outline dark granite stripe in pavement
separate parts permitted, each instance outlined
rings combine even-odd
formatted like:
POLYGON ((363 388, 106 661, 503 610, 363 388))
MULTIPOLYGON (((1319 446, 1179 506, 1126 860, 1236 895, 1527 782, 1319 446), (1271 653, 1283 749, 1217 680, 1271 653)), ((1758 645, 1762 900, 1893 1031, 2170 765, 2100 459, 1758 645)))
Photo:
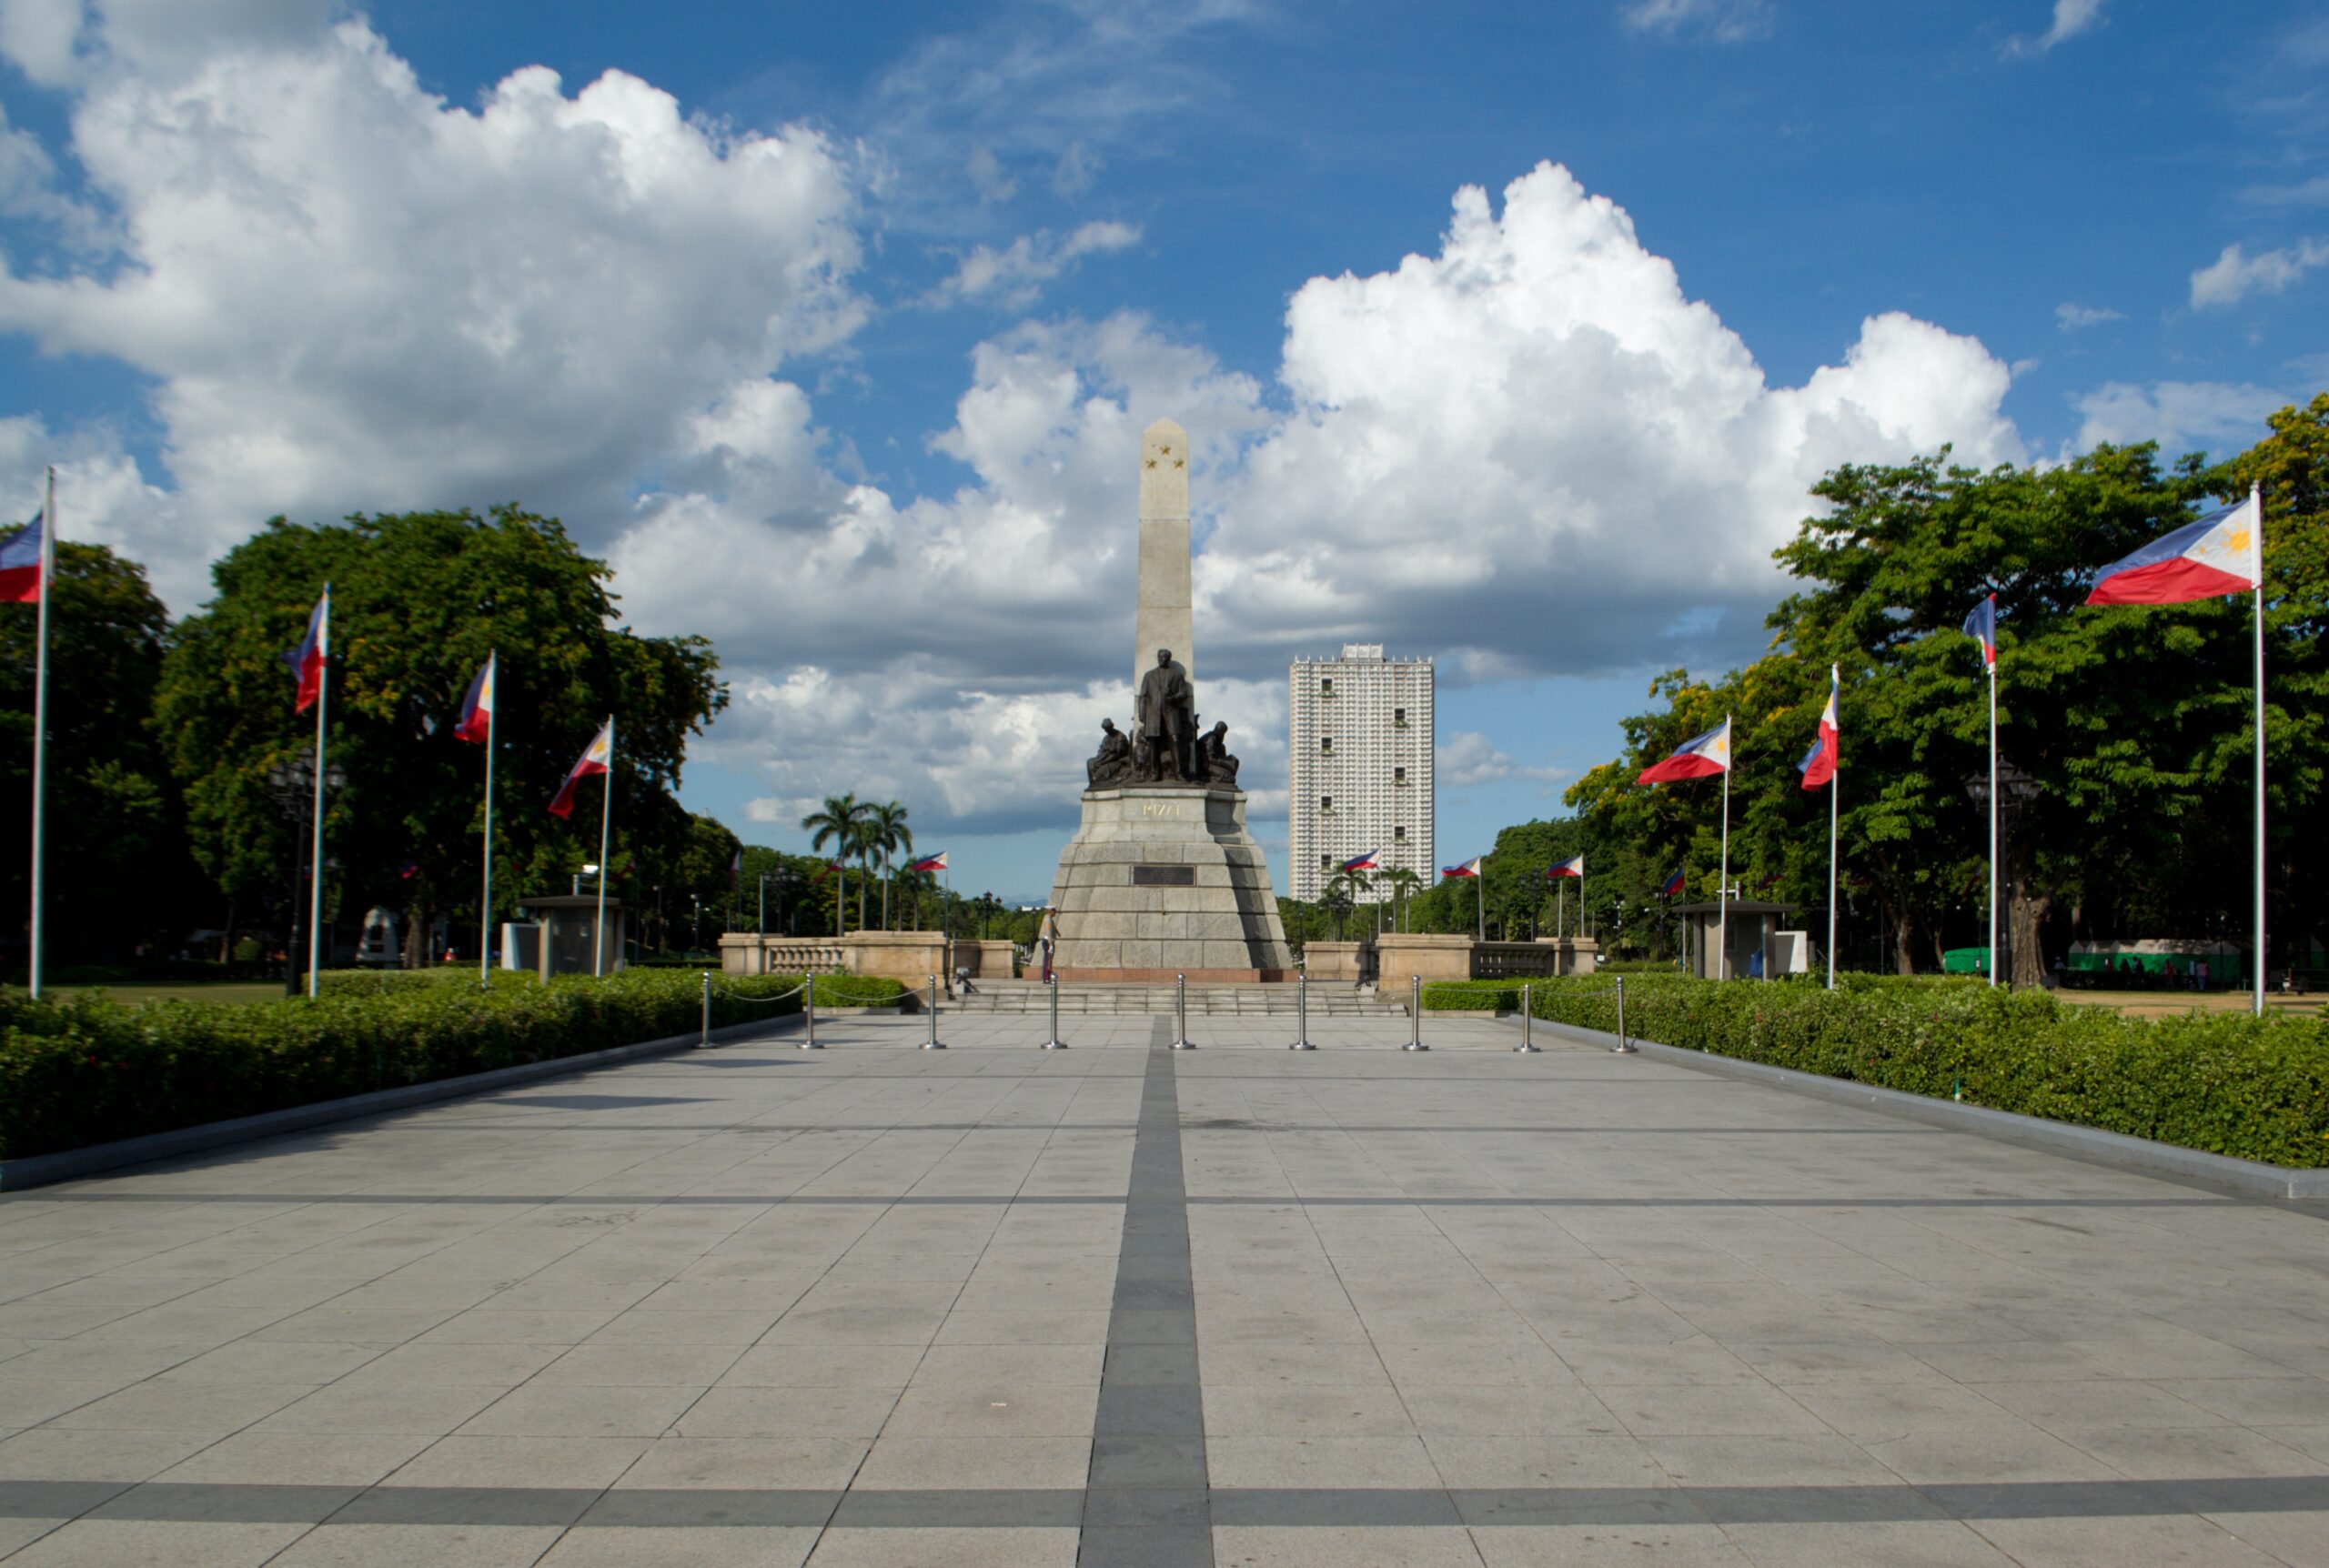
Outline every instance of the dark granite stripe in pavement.
POLYGON ((1212 1522, 1196 1340, 1179 1107, 1168 1020, 1154 1024, 1134 1147, 1119 1263, 1098 1400, 1078 1555, 1079 1568, 1213 1568, 1212 1522))

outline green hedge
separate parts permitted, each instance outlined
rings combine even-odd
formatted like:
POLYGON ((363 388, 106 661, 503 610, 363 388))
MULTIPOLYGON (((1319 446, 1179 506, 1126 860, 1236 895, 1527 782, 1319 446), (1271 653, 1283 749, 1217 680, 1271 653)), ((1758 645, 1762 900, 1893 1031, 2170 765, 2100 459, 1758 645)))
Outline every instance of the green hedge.
MULTIPOLYGON (((175 1000, 126 1007, 97 992, 35 1002, 19 992, 0 994, 0 1158, 17 1158, 675 1035, 696 1030, 701 1018, 701 978, 694 972, 629 970, 600 980, 580 976, 540 985, 527 976, 499 973, 483 988, 470 970, 439 970, 420 974, 337 972, 325 977, 319 998, 231 1006, 175 1000)), ((797 1012, 801 998, 754 1003, 800 986, 800 976, 717 977, 712 1014, 714 1028, 797 1012)), ((819 977, 820 1007, 896 1000, 897 981, 860 977, 819 977)))
MULTIPOLYGON (((2284 1166, 2329 1167, 2329 1016, 2196 1012, 2155 1020, 2129 1018, 2106 1009, 2063 1004, 2043 992, 1995 990, 1976 979, 1857 977, 1832 993, 1815 983, 1706 982, 1681 977, 1628 977, 1628 1030, 1638 1038, 1794 1070, 2096 1128, 2284 1166)), ((1605 977, 1533 982, 1532 1012, 1545 1020, 1613 1032, 1617 1022, 1613 980, 1605 977)), ((1518 990, 1501 981, 1427 986, 1426 1008, 1470 1009, 1497 1004, 1482 999, 1518 990)))

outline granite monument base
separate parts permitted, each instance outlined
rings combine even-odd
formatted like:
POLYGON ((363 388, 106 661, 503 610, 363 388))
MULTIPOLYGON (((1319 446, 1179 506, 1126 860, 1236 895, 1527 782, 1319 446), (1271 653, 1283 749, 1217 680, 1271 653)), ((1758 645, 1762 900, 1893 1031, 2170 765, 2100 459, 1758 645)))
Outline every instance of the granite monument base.
POLYGON ((1209 983, 1289 980, 1295 973, 1265 858, 1245 829, 1244 793, 1234 789, 1135 783, 1091 789, 1084 793, 1081 827, 1061 857, 1052 898, 1058 932, 1054 970, 1064 982, 1170 982, 1177 976, 1209 983))

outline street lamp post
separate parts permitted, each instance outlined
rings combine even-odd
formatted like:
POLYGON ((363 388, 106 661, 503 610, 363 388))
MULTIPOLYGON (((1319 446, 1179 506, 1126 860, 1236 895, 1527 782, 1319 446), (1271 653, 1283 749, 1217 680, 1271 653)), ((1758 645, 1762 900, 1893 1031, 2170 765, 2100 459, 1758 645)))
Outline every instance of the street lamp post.
MULTIPOLYGON (((284 818, 296 829, 295 869, 292 888, 290 933, 287 947, 284 979, 286 997, 295 997, 300 993, 301 969, 299 960, 306 923, 303 915, 308 879, 312 871, 308 859, 316 779, 313 755, 304 754, 268 769, 267 787, 284 818)), ((336 764, 325 769, 324 787, 335 793, 346 784, 346 771, 336 764)))
MULTIPOLYGON (((2037 796, 2041 789, 2037 778, 2001 758, 1995 764, 1996 801, 1995 813, 1999 842, 2010 841, 2017 817, 2037 796)), ((1987 817, 1992 809, 1991 778, 1989 772, 1976 772, 1965 779, 1967 794, 1987 817)), ((1992 983, 2005 983, 2007 977, 1993 937, 1989 960, 1992 983)), ((2012 938, 2009 929, 2004 946, 2010 950, 2012 938)), ((1992 866, 1992 888, 1997 887, 1996 868, 1992 866)))

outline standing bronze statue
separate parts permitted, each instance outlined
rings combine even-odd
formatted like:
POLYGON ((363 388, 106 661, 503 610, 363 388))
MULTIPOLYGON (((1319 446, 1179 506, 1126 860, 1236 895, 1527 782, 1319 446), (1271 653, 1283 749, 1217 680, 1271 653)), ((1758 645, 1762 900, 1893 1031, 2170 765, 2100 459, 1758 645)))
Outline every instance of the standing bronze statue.
POLYGON ((1156 666, 1145 673, 1138 691, 1136 713, 1144 772, 1154 781, 1201 779, 1194 752, 1195 718, 1193 693, 1185 673, 1174 662, 1170 648, 1158 648, 1156 666))

